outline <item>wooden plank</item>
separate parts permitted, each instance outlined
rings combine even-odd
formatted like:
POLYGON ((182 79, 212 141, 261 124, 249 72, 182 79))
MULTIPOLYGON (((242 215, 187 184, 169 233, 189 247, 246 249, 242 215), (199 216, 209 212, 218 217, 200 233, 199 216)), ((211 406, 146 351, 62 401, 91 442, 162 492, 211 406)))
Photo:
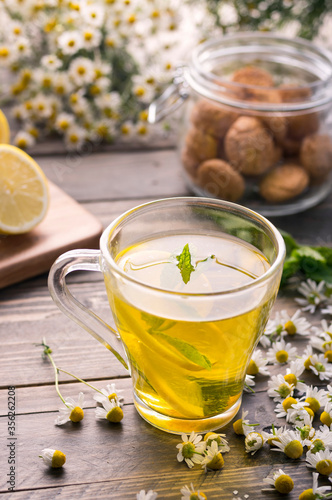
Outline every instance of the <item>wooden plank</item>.
POLYGON ((51 182, 49 183, 50 193, 50 205, 45 219, 35 228, 27 234, 15 235, 0 238, 0 289, 4 287, 47 271, 58 256, 68 250, 79 247, 92 248, 97 248, 99 244, 99 238, 102 231, 101 223, 90 213, 51 182))
POLYGON ((146 197, 160 198, 170 196, 186 195, 188 191, 182 178, 182 173, 178 157, 174 150, 164 150, 157 152, 109 153, 100 153, 83 155, 73 154, 68 154, 64 157, 57 158, 52 156, 38 157, 37 161, 49 179, 57 184, 78 201, 101 200, 110 200, 146 197))
MULTIPOLYGON (((231 452, 224 455, 225 467, 221 472, 205 474, 198 465, 194 470, 189 470, 186 465, 176 460, 176 444, 182 441, 179 437, 159 431, 148 424, 138 415, 133 405, 126 405, 124 409, 124 418, 121 424, 113 425, 106 421, 95 421, 93 408, 85 410, 84 420, 79 424, 69 423, 59 428, 53 424, 55 413, 41 413, 32 418, 30 414, 17 417, 17 469, 16 489, 23 490, 86 484, 112 480, 118 480, 123 486, 122 499, 132 498, 134 485, 138 479, 141 488, 159 488, 157 480, 164 473, 178 488, 191 482, 208 487, 213 494, 224 492, 229 494, 235 489, 251 495, 256 500, 266 498, 266 494, 259 491, 262 486, 262 479, 271 471, 281 468, 290 470, 292 475, 303 478, 298 482, 295 492, 290 498, 295 499, 305 484, 310 484, 311 475, 304 463, 304 454, 301 460, 291 461, 284 454, 271 452, 268 444, 253 456, 246 453, 244 449, 244 437, 235 435, 230 423, 224 430, 230 444, 231 452), (51 447, 62 450, 67 456, 67 463, 62 471, 49 471, 37 456, 44 447, 51 447), (181 475, 181 483, 176 485, 178 475, 181 475)), ((270 423, 271 412, 266 394, 259 394, 254 397, 246 396, 243 407, 249 410, 249 417, 252 422, 266 418, 266 423, 270 423)), ((6 418, 0 418, 1 433, 0 444, 2 450, 6 448, 6 418)), ((1 476, 0 491, 6 491, 6 478, 1 476)), ((176 498, 173 489, 171 498, 176 498)))

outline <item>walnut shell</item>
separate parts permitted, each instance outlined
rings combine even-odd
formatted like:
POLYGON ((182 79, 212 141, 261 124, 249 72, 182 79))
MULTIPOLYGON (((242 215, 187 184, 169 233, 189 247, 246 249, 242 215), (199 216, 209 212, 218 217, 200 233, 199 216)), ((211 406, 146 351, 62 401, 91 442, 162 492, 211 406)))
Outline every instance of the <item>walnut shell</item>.
POLYGON ((309 176, 303 167, 299 165, 289 163, 277 167, 266 175, 259 185, 259 191, 261 195, 266 201, 274 203, 281 203, 289 200, 301 194, 309 185, 309 176))
POLYGON ((324 177, 332 170, 332 142, 329 135, 325 134, 319 135, 315 134, 306 137, 303 141, 301 146, 300 157, 301 163, 308 173, 313 179, 324 177))
POLYGON ((207 192, 218 198, 224 199, 235 202, 242 197, 245 189, 245 182, 242 176, 230 166, 227 162, 216 158, 205 161, 198 168, 196 183, 207 192))
POLYGON ((232 81, 238 83, 246 85, 258 86, 267 87, 274 87, 274 81, 272 75, 267 71, 261 68, 249 65, 239 69, 235 71, 232 77, 232 81))
POLYGON ((195 127, 217 138, 223 138, 231 124, 234 122, 239 115, 220 106, 212 103, 207 100, 203 99, 197 102, 192 109, 190 118, 195 127))
POLYGON ((197 163, 201 163, 203 161, 217 156, 218 143, 216 139, 212 136, 193 126, 188 132, 185 141, 186 148, 189 155, 197 160, 197 163))
POLYGON ((246 175, 260 175, 270 168, 275 162, 276 155, 274 142, 272 136, 259 119, 247 116, 240 116, 230 128, 225 137, 225 151, 228 159, 231 164, 242 173, 246 175))
POLYGON ((181 161, 185 169, 190 176, 194 178, 196 177, 197 171, 199 164, 199 162, 196 157, 191 154, 189 150, 186 147, 182 150, 181 155, 181 161))

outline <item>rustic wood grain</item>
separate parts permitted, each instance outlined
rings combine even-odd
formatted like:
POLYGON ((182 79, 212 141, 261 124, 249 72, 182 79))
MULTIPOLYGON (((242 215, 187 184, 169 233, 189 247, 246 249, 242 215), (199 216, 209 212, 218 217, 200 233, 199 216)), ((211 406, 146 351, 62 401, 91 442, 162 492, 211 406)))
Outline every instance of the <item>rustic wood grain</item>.
POLYGON ((0 238, 0 289, 9 285, 47 271, 58 256, 68 250, 79 247, 90 248, 98 248, 100 235, 102 231, 101 223, 91 214, 56 186, 49 182, 50 196, 50 205, 45 218, 36 228, 26 234, 4 236, 0 238))

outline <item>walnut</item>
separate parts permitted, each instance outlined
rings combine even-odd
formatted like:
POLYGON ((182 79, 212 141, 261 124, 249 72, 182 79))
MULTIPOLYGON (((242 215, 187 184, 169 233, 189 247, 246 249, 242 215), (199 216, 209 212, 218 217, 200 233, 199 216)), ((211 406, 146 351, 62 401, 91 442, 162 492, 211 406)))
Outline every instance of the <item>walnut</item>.
POLYGON ((276 156, 275 145, 272 136, 259 119, 247 116, 240 116, 230 128, 225 137, 225 151, 228 159, 231 164, 242 173, 246 175, 260 175, 272 166, 276 161, 276 156))
POLYGON ((332 142, 328 134, 323 134, 321 135, 315 134, 306 137, 303 141, 301 146, 300 157, 301 163, 311 177, 315 179, 320 178, 324 178, 332 168, 332 142))
POLYGON ((195 127, 217 138, 223 138, 231 124, 235 121, 239 114, 237 114, 224 108, 223 107, 212 103, 207 100, 203 99, 197 102, 192 109, 190 118, 195 127))
POLYGON ((208 134, 197 128, 194 127, 189 130, 185 139, 186 149, 188 154, 199 163, 203 161, 217 156, 218 143, 216 139, 212 136, 208 134))
MULTIPOLYGON (((299 112, 291 116, 287 117, 287 126, 288 130, 287 137, 296 140, 302 140, 307 135, 313 134, 319 129, 320 121, 319 113, 315 112, 299 112)), ((283 102, 287 103, 305 102, 309 100, 311 96, 311 90, 307 87, 298 87, 294 85, 282 85, 278 88, 283 102)))
POLYGON ((205 161, 201 164, 198 169, 196 182, 199 186, 212 195, 218 198, 225 199, 231 201, 236 201, 242 197, 245 189, 245 182, 241 174, 234 170, 227 162, 216 158, 205 161))
POLYGON ((258 67, 252 66, 249 65, 241 68, 234 72, 232 77, 232 81, 238 83, 246 85, 258 86, 265 87, 274 87, 274 82, 273 78, 271 74, 265 70, 258 67))
POLYGON ((261 195, 266 201, 274 203, 282 203, 299 195, 309 186, 309 176, 303 167, 294 163, 289 163, 277 167, 266 175, 260 183, 259 187, 259 191, 261 195))

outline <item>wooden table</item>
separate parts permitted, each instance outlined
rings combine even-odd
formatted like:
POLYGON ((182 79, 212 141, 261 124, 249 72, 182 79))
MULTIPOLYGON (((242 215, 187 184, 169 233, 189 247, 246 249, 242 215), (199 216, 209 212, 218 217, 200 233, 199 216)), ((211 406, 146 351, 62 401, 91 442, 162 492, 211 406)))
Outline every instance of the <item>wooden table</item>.
MULTIPOLYGON (((135 499, 137 491, 154 489, 161 499, 181 499, 180 488, 191 483, 203 490, 209 499, 231 499, 248 495, 250 500, 279 498, 278 493, 261 493, 262 481, 270 472, 281 468, 292 475, 296 487, 287 498, 296 500, 303 489, 311 487, 311 476, 303 460, 291 461, 281 453, 270 452, 267 445, 253 457, 244 452, 244 438, 235 435, 230 424, 225 429, 232 451, 225 455, 225 465, 222 471, 205 473, 198 467, 192 470, 176 460, 178 436, 170 435, 151 427, 137 414, 132 401, 130 378, 117 360, 101 345, 59 311, 49 295, 46 274, 0 290, 0 319, 1 353, 0 369, 1 479, 0 492, 5 493, 4 498, 25 499, 82 498, 86 499, 109 498, 123 500, 135 499), (54 388, 54 376, 51 364, 41 358, 41 348, 34 345, 41 342, 43 336, 51 346, 57 364, 100 388, 111 382, 124 391, 124 420, 118 425, 95 421, 93 391, 65 375, 61 375, 61 388, 64 396, 77 396, 81 389, 86 395, 85 418, 80 424, 69 423, 62 427, 55 426, 54 421, 61 403, 54 388), (15 493, 8 492, 9 454, 7 403, 9 386, 14 386, 16 398, 15 457, 15 493), (42 448, 55 448, 67 453, 67 462, 62 470, 48 469, 38 457, 42 448)), ((175 151, 171 149, 153 151, 103 152, 76 156, 74 162, 71 155, 42 152, 35 157, 49 178, 98 217, 104 226, 124 211, 149 200, 189 194, 181 175, 175 151)), ((289 231, 303 243, 331 244, 332 198, 303 214, 272 220, 279 227, 289 231)), ((70 276, 70 287, 75 296, 108 322, 113 324, 102 279, 98 273, 77 273, 70 276)), ((245 394, 242 407, 248 410, 251 422, 259 422, 262 428, 270 424, 283 425, 284 421, 276 418, 273 411, 274 405, 266 393, 268 377, 256 376, 256 394, 245 394)), ((296 305, 291 294, 279 294, 274 311, 285 307, 290 312, 295 311, 296 305)), ((301 351, 306 343, 297 337, 294 342, 301 351)), ((286 372, 284 367, 271 367, 271 373, 286 372)), ((318 314, 310 318, 315 325, 321 318, 318 314)), ((315 385, 322 385, 314 376, 311 380, 315 385)))

